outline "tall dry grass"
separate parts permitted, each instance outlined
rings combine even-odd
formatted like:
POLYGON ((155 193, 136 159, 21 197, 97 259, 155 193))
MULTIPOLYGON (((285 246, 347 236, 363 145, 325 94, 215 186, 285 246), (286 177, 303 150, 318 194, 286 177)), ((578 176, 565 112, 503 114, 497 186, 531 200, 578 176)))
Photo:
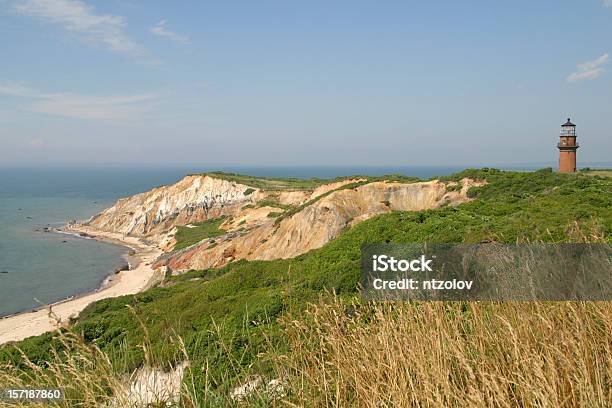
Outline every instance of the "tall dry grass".
POLYGON ((88 345, 76 334, 69 332, 61 334, 58 338, 62 348, 65 352, 54 351, 51 359, 43 366, 35 364, 22 352, 21 362, 27 366, 27 370, 8 364, 0 367, 0 388, 8 388, 21 389, 34 387, 39 388, 60 388, 65 392, 65 397, 62 401, 12 402, 0 402, 0 406, 57 407, 89 407, 111 405, 113 401, 113 395, 124 388, 122 381, 123 377, 116 372, 107 356, 96 347, 88 345))
POLYGON ((160 368, 170 366, 170 362, 161 361, 151 350, 146 327, 140 322, 145 338, 144 342, 140 345, 144 352, 145 365, 139 369, 128 374, 118 368, 122 364, 113 364, 109 356, 93 344, 86 342, 80 333, 68 327, 63 327, 50 309, 50 318, 55 318, 58 326, 54 338, 59 344, 52 349, 50 358, 42 364, 35 364, 21 349, 17 348, 21 356, 19 366, 8 364, 0 365, 0 389, 62 389, 63 395, 60 400, 20 401, 0 401, 0 407, 57 408, 67 408, 80 407, 84 408, 103 407, 116 408, 133 407, 199 407, 194 389, 188 387, 183 380, 192 377, 187 350, 180 337, 176 337, 177 351, 183 356, 181 365, 174 371, 167 372, 160 368))
POLYGON ((322 302, 311 309, 306 319, 288 319, 284 321, 292 351, 279 362, 279 374, 289 379, 291 394, 289 401, 297 406, 322 407, 612 407, 612 308, 609 302, 551 302, 461 303, 380 303, 351 308, 336 300, 332 303, 322 302))
MULTIPOLYGON (((20 366, 9 364, 0 365, 0 389, 60 388, 65 396, 57 401, 0 401, 0 408, 50 408, 97 408, 101 407, 116 408, 155 408, 160 407, 193 408, 243 406, 261 407, 284 406, 278 395, 282 392, 282 384, 273 388, 260 380, 253 386, 245 385, 248 392, 238 397, 234 391, 242 383, 218 385, 207 374, 212 363, 206 359, 200 366, 192 364, 189 353, 181 337, 177 335, 173 340, 177 348, 177 357, 182 361, 166 361, 152 352, 146 327, 141 326, 146 339, 139 346, 144 352, 144 365, 130 374, 118 367, 126 366, 125 361, 114 361, 94 344, 86 342, 80 334, 69 328, 56 332, 54 338, 60 343, 52 352, 52 356, 42 364, 33 363, 25 353, 21 351, 20 366), (198 370, 205 374, 205 381, 196 385, 195 377, 198 370), (163 369, 172 366, 171 370, 163 369)), ((227 359, 235 367, 228 376, 244 379, 243 383, 249 383, 249 379, 263 378, 248 367, 243 367, 232 353, 229 345, 220 340, 218 346, 227 351, 227 359)), ((214 328, 219 332, 221 328, 214 328)))
MULTIPOLYGON (((23 357, 31 369, 25 370, 7 365, 0 368, 0 387, 19 388, 37 386, 64 388, 67 399, 56 403, 26 403, 6 406, 43 407, 98 407, 171 406, 194 407, 227 406, 382 407, 612 407, 612 307, 606 302, 564 302, 448 303, 434 302, 351 305, 337 301, 318 303, 298 319, 283 319, 290 351, 282 354, 271 346, 269 352, 276 362, 276 377, 282 381, 282 396, 273 398, 266 395, 265 389, 255 389, 251 397, 240 401, 207 389, 196 389, 190 379, 195 371, 206 367, 192 367, 183 345, 186 366, 179 394, 170 395, 165 389, 147 390, 158 397, 155 404, 139 404, 133 392, 133 379, 115 368, 108 357, 95 346, 88 344, 78 335, 68 331, 59 336, 64 351, 56 353, 43 368, 23 357)), ((151 368, 160 365, 152 356, 146 359, 151 368)), ((248 379, 253 373, 245 370, 243 378, 248 379)))

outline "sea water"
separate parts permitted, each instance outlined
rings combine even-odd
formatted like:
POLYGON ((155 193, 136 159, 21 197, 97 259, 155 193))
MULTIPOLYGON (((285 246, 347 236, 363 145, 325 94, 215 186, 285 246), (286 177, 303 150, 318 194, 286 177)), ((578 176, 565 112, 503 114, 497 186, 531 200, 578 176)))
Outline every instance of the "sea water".
POLYGON ((403 174, 425 178, 449 174, 460 170, 465 167, 238 167, 126 168, 0 168, 0 317, 31 309, 99 288, 105 278, 126 261, 121 257, 128 252, 128 248, 69 235, 45 232, 45 228, 59 227, 73 219, 84 220, 110 206, 119 198, 145 191, 157 186, 175 182, 187 174, 213 170, 220 170, 267 177, 328 178, 358 174, 365 175, 403 174))
POLYGON ((110 206, 118 198, 147 190, 158 185, 174 181, 180 177, 179 173, 152 170, 118 169, 0 169, 0 317, 46 305, 99 288, 107 276, 127 262, 123 257, 130 250, 125 247, 53 232, 45 232, 46 228, 58 227, 73 219, 84 220, 110 206))

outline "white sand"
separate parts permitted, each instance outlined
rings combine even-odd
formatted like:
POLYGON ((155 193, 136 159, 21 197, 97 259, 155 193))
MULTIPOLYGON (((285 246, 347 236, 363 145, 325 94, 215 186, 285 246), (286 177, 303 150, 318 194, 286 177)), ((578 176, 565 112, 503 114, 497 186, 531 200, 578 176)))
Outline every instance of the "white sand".
MULTIPOLYGON (((60 319, 60 325, 68 322, 71 317, 75 317, 91 303, 103 299, 138 293, 146 289, 155 274, 150 264, 161 255, 162 251, 156 247, 147 245, 138 239, 115 233, 100 232, 83 226, 69 230, 73 232, 84 232, 97 239, 130 247, 135 251, 135 257, 139 259, 139 263, 133 270, 121 271, 112 277, 106 286, 97 291, 55 304, 50 307, 54 315, 60 319)), ((35 311, 23 313, 0 319, 0 344, 12 341, 19 341, 31 336, 35 336, 58 329, 58 322, 49 316, 49 307, 35 311)))

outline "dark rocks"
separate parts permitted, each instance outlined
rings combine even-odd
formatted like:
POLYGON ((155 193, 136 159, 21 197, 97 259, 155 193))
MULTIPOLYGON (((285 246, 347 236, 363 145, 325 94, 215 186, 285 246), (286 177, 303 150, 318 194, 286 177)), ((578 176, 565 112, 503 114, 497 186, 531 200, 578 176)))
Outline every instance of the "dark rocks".
POLYGON ((113 273, 116 274, 120 273, 121 271, 128 270, 130 269, 129 264, 126 263, 116 268, 115 269, 113 273))
POLYGON ((33 229, 35 230, 33 231, 38 232, 51 232, 54 230, 50 227, 37 227, 33 229))

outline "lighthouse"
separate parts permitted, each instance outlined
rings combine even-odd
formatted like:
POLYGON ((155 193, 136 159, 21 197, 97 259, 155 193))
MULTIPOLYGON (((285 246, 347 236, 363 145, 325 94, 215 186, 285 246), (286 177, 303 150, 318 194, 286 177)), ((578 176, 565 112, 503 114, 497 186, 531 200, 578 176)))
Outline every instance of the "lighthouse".
POLYGON ((561 126, 560 140, 557 146, 559 150, 559 172, 568 173, 576 172, 576 152, 579 146, 576 142, 576 125, 571 122, 570 118, 568 118, 566 123, 561 126))

